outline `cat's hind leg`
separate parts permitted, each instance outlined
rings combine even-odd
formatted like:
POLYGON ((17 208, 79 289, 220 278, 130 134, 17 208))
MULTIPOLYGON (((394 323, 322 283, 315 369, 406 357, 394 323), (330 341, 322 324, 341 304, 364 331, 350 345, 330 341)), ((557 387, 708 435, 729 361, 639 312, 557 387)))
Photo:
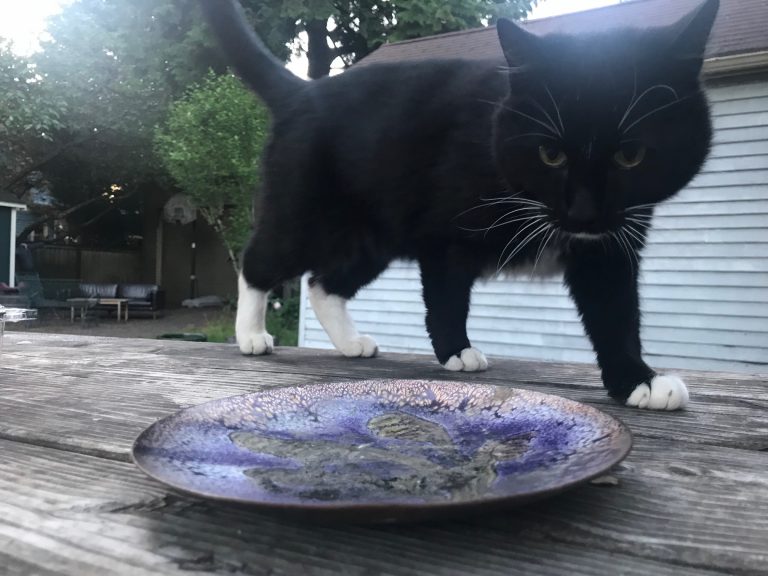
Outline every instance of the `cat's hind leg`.
POLYGON ((346 357, 374 357, 379 350, 375 340, 369 336, 359 334, 347 309, 347 299, 335 294, 328 293, 319 281, 309 282, 309 299, 316 316, 335 348, 346 357))
POLYGON ((335 348, 346 357, 374 357, 378 352, 377 342, 371 337, 359 334, 347 309, 347 303, 360 288, 378 276, 389 262, 370 260, 346 266, 331 273, 319 273, 312 276, 309 281, 309 299, 316 316, 335 348))
POLYGON ((268 354, 273 351, 274 343, 273 338, 266 330, 266 314, 269 291, 260 290, 248 284, 242 272, 238 280, 238 301, 236 323, 236 340, 242 353, 248 355, 257 355, 268 354))
POLYGON ((273 337, 266 331, 266 314, 270 289, 304 272, 300 258, 301 251, 293 248, 295 242, 285 234, 279 234, 272 222, 279 221, 275 218, 266 219, 265 224, 251 239, 244 253, 241 273, 238 280, 238 303, 235 330, 237 343, 242 353, 248 355, 259 355, 272 353, 274 346, 273 337))

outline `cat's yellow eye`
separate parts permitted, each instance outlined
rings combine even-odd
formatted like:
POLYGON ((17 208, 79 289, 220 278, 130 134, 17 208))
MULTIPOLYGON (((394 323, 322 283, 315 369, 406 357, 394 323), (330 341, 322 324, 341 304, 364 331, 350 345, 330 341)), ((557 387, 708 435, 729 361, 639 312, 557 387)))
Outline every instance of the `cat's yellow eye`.
POLYGON ((641 144, 628 144, 622 146, 613 156, 614 163, 620 168, 628 170, 636 167, 642 163, 646 154, 646 147, 641 144))
POLYGON ((546 165, 553 168, 562 168, 567 162, 567 154, 558 148, 550 146, 542 146, 539 147, 539 155, 542 162, 546 165))

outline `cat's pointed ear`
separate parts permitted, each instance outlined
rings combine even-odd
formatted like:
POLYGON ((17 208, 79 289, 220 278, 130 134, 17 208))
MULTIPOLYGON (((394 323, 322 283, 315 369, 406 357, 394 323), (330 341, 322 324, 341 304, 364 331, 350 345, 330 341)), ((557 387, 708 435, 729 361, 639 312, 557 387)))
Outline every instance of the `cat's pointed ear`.
POLYGON ((705 0, 702 4, 685 16, 672 26, 673 37, 672 52, 678 60, 702 60, 710 33, 719 9, 719 0, 705 0))
POLYGON ((524 68, 531 63, 538 51, 539 38, 533 34, 525 30, 520 26, 505 18, 500 18, 496 24, 499 40, 505 57, 509 66, 513 68, 524 68))

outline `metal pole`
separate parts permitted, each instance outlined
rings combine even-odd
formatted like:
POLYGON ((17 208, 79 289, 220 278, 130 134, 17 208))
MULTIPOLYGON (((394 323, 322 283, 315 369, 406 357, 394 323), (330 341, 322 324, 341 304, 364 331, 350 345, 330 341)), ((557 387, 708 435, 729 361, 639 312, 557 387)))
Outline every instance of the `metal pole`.
POLYGON ((196 265, 196 220, 192 222, 192 231, 191 254, 190 288, 190 298, 193 299, 197 297, 197 288, 196 265))

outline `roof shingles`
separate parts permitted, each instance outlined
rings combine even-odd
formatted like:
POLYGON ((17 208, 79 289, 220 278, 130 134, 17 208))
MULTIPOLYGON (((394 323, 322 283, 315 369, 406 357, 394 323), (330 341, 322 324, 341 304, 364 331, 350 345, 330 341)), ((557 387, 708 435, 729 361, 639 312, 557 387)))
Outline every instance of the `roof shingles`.
MULTIPOLYGON (((541 35, 557 32, 579 33, 596 31, 608 28, 662 26, 671 24, 698 5, 702 0, 636 0, 576 13, 523 22, 526 28, 535 33, 541 35)), ((467 30, 389 44, 383 46, 361 61, 359 65, 387 62, 421 60, 433 58, 503 59, 494 27, 467 30)), ((711 58, 766 51, 768 47, 768 0, 721 0, 720 10, 707 46, 706 58, 711 58)))

